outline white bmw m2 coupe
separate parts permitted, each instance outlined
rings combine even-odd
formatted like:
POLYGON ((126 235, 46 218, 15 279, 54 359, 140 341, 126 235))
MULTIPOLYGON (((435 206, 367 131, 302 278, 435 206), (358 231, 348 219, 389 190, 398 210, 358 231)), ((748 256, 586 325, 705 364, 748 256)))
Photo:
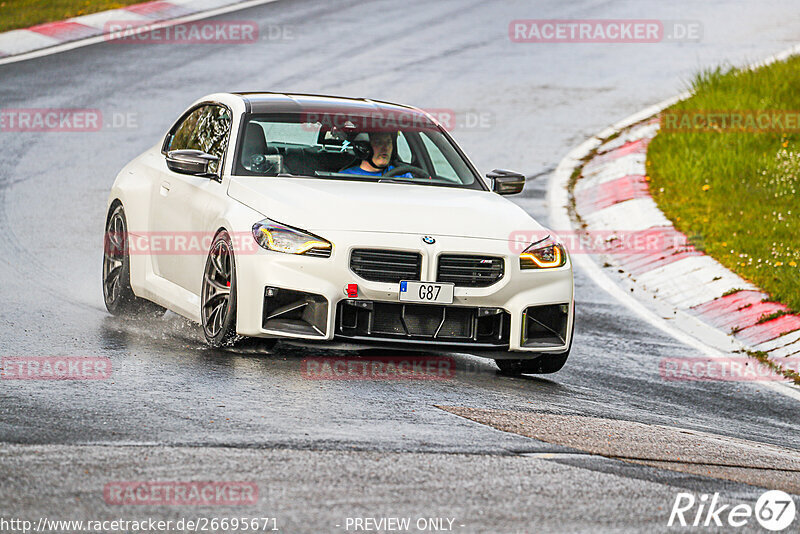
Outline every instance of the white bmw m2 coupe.
POLYGON ((338 349, 380 348, 432 352, 458 352, 493 358, 503 373, 552 373, 562 368, 570 351, 574 326, 573 274, 570 259, 559 239, 504 196, 522 191, 524 175, 496 169, 483 178, 438 120, 420 109, 365 99, 277 93, 223 93, 203 97, 185 111, 160 142, 125 166, 116 178, 108 200, 103 267, 103 287, 106 306, 112 314, 163 313, 165 308, 201 324, 208 344, 228 347, 247 336, 338 349))

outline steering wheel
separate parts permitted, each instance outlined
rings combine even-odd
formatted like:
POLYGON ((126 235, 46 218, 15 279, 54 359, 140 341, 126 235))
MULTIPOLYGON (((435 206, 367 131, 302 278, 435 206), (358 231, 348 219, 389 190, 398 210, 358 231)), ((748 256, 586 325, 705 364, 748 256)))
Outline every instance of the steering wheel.
POLYGON ((268 160, 266 156, 261 154, 255 154, 249 157, 250 163, 250 171, 264 174, 269 173, 277 173, 280 166, 278 162, 268 160))
POLYGON ((387 172, 382 177, 393 177, 397 176, 401 174, 410 173, 415 176, 422 178, 430 178, 429 173, 423 169, 419 167, 403 164, 405 165, 400 165, 387 172))

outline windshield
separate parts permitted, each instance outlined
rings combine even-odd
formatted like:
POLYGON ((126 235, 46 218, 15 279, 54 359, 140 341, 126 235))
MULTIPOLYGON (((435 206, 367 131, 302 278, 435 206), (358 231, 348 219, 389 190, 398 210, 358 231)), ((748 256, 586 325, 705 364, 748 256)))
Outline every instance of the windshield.
POLYGON ((366 115, 315 113, 245 115, 238 143, 234 174, 250 176, 287 176, 345 180, 402 183, 478 189, 485 189, 479 178, 452 141, 429 119, 418 112, 392 115, 385 114, 366 115))

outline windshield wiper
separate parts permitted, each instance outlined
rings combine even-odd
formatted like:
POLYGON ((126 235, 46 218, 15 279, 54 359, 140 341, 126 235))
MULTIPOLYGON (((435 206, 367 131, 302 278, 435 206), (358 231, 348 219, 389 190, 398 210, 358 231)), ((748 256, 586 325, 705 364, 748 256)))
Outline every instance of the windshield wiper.
POLYGON ((401 180, 390 178, 380 178, 377 183, 384 183, 382 182, 390 183, 411 184, 415 183, 415 182, 407 180, 401 180))

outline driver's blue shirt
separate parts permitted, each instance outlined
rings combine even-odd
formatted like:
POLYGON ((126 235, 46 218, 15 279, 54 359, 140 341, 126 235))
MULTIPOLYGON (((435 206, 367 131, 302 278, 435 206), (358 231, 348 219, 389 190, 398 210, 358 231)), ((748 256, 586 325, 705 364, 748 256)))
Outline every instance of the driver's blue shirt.
MULTIPOLYGON (((385 173, 394 169, 395 167, 389 164, 383 171, 377 172, 373 172, 367 171, 363 169, 359 166, 355 166, 341 171, 339 172, 346 174, 351 174, 371 176, 379 177, 384 175, 385 173)), ((395 177, 413 178, 413 174, 409 173, 398 175, 395 177)))

